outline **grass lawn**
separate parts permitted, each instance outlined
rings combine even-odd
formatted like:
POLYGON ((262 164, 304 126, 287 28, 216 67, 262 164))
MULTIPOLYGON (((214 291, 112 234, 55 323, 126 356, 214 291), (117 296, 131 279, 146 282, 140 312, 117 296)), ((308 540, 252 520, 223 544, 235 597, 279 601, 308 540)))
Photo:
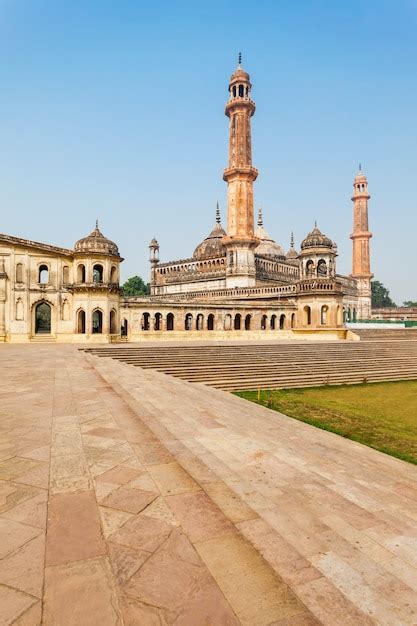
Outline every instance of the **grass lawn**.
POLYGON ((399 458, 417 464, 417 381, 400 381, 400 382, 318 387, 302 389, 283 389, 261 390, 259 401, 257 391, 239 392, 236 395, 258 403, 310 424, 362 443, 399 458))

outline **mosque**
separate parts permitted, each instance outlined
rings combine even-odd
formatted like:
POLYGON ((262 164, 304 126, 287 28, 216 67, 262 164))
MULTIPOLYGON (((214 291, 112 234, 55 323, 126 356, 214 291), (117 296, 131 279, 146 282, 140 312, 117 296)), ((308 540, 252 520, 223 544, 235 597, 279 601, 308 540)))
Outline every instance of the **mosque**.
POLYGON ((299 251, 295 249, 293 237, 288 252, 267 233, 260 210, 255 228, 253 186, 259 171, 252 165, 251 118, 255 112, 255 104, 251 97, 251 82, 239 59, 238 67, 231 77, 225 113, 229 120, 229 161, 222 177, 227 185, 227 226, 223 228, 217 206, 214 229, 195 249, 192 255, 179 261, 160 262, 158 242, 154 239, 150 243, 151 294, 145 297, 125 297, 120 288, 120 264, 123 260, 116 244, 103 235, 98 226, 86 237, 77 241, 72 250, 7 235, 0 234, 0 341, 20 342, 33 341, 58 341, 66 342, 175 339, 291 339, 345 339, 352 336, 344 322, 371 318, 371 282, 368 216, 368 188, 366 176, 360 171, 354 180, 353 191, 352 273, 349 277, 338 274, 336 269, 337 245, 315 225, 302 242, 299 251))

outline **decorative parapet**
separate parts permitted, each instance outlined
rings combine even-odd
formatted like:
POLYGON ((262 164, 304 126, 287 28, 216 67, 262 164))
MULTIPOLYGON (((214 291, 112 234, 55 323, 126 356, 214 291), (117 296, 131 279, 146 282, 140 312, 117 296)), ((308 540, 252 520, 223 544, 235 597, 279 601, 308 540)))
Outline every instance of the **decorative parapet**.
POLYGON ((160 264, 155 268, 155 284, 159 285, 189 282, 203 278, 217 278, 225 274, 225 256, 221 256, 197 261, 193 259, 189 259, 170 263, 160 264))
POLYGON ((266 298, 271 298, 290 297, 296 295, 296 284, 288 285, 274 287, 248 287, 224 289, 205 291, 197 291, 189 293, 182 293, 153 295, 148 298, 125 297, 125 302, 133 301, 133 298, 135 302, 152 303, 162 302, 171 300, 180 301, 189 301, 198 300, 203 301, 219 299, 238 299, 240 300, 244 298, 250 300, 266 298))
POLYGON ((338 281, 331 279, 320 279, 316 279, 304 280, 297 283, 296 288, 297 294, 316 293, 321 293, 325 292, 334 293, 342 293, 342 284, 338 281))

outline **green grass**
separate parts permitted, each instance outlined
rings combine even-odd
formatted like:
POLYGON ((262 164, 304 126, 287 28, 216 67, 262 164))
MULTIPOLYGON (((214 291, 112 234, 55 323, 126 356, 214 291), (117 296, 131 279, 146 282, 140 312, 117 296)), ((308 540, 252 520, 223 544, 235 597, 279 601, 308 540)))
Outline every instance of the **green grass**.
POLYGON ((258 398, 258 391, 238 392, 236 395, 258 403, 297 419, 364 444, 391 455, 412 463, 417 464, 417 381, 402 381, 398 382, 318 387, 302 389, 281 389, 261 390, 258 398))

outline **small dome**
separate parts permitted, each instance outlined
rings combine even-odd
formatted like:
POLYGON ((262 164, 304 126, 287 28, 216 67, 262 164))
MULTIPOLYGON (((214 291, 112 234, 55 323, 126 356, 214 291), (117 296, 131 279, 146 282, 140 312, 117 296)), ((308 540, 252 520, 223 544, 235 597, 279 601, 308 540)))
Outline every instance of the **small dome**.
POLYGON ((256 248, 255 251, 256 254, 266 256, 277 256, 284 257, 285 253, 284 249, 276 242, 272 239, 266 230, 263 225, 262 211, 260 208, 258 218, 258 224, 254 232, 255 237, 261 241, 256 248))
POLYGON ((77 241, 74 247, 75 252, 82 253, 94 253, 115 256, 120 256, 117 245, 102 234, 98 227, 98 222, 97 220, 95 229, 86 237, 77 241))
POLYGON ((327 248, 334 249, 334 244, 332 240, 326 236, 318 229, 316 224, 314 228, 301 243, 301 249, 303 250, 309 248, 327 248))
POLYGON ((226 233, 218 221, 215 226, 207 238, 197 246, 193 254, 193 259, 202 259, 222 256, 225 252, 223 241, 223 237, 226 236, 226 233))
POLYGON ((158 247, 159 245, 157 240, 155 239, 157 238, 153 238, 150 243, 149 247, 158 247))

